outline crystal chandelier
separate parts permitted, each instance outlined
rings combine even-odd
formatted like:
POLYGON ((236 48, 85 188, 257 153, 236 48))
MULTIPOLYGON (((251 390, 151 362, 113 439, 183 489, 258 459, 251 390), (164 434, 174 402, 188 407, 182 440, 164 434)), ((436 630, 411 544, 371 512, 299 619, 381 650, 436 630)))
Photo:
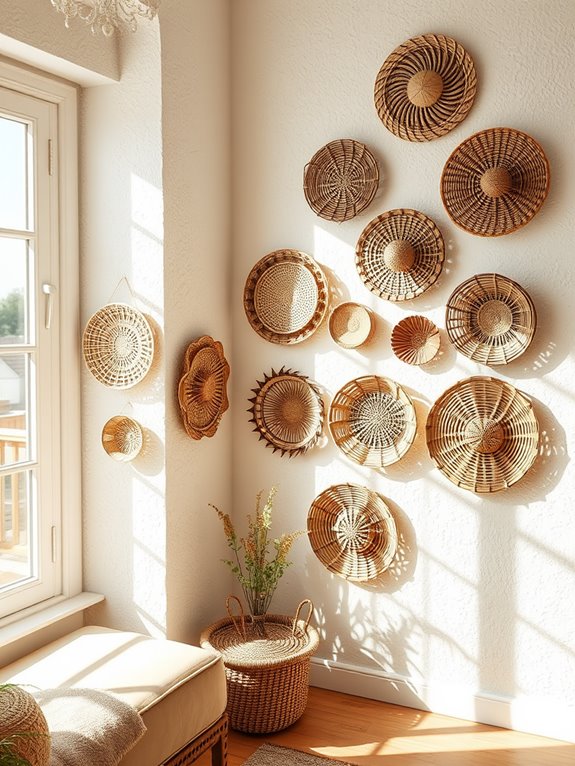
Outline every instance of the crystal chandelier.
POLYGON ((126 28, 132 31, 136 30, 138 17, 152 20, 157 14, 161 0, 50 0, 55 9, 65 15, 65 26, 69 27, 70 18, 78 17, 89 25, 94 34, 100 28, 105 36, 112 36, 115 30, 121 31, 126 28))

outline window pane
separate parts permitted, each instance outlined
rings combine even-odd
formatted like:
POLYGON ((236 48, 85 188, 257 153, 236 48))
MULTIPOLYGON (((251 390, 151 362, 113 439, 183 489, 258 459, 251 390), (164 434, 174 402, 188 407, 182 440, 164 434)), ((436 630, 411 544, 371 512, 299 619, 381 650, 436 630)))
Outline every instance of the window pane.
POLYGON ((0 174, 0 227, 11 229, 27 229, 27 177, 28 173, 27 152, 27 134, 28 128, 26 124, 2 117, 0 117, 0 166, 3 170, 0 174))
POLYGON ((28 257, 28 241, 24 240, 0 237, 0 345, 21 344, 28 341, 26 337, 26 331, 28 271, 27 267, 28 257))
POLYGON ((30 501, 29 485, 30 481, 30 471, 16 472, 0 477, 0 593, 16 586, 35 575, 37 568, 31 531, 35 528, 31 516, 32 505, 30 501))
POLYGON ((29 415, 27 411, 28 391, 30 377, 28 373, 28 354, 8 354, 0 356, 0 466, 13 465, 30 459, 28 432, 29 415))

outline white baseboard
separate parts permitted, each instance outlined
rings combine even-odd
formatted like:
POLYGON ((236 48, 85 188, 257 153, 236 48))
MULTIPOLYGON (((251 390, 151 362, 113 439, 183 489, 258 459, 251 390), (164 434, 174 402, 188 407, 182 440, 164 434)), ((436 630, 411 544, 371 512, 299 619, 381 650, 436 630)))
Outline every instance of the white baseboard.
POLYGON ((575 707, 559 704, 552 700, 532 697, 508 698, 478 693, 469 688, 446 684, 423 684, 404 677, 317 658, 311 658, 310 685, 322 688, 441 714, 575 743, 575 707))

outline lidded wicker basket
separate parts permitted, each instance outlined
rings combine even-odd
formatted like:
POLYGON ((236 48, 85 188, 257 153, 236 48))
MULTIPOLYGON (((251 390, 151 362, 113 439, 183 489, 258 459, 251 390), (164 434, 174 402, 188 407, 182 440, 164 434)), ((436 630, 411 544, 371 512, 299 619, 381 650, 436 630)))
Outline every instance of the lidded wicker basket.
POLYGON ((142 449, 144 439, 141 425, 135 420, 127 416, 121 415, 117 415, 108 420, 103 428, 101 438, 103 447, 107 454, 114 459, 121 462, 127 462, 135 459, 142 449))

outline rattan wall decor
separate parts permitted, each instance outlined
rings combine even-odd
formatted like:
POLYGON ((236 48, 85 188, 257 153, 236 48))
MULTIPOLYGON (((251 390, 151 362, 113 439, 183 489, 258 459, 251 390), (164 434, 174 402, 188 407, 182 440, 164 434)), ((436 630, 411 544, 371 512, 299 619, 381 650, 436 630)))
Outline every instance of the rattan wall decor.
POLYGON ((150 324, 143 313, 127 304, 119 303, 110 303, 101 308, 89 319, 83 333, 82 344, 83 355, 87 368, 98 381, 109 387, 120 389, 127 389, 134 386, 144 378, 152 365, 154 354, 154 337, 150 324))
POLYGON ((326 278, 318 264, 309 255, 296 250, 284 249, 272 252, 259 260, 251 270, 246 281, 244 291, 244 307, 246 315, 253 329, 262 337, 271 342, 281 344, 293 344, 303 341, 316 331, 324 318, 328 305, 328 286, 326 278))
POLYGON ((329 409, 329 429, 336 444, 349 458, 360 464, 377 467, 383 467, 393 464, 403 457, 413 442, 417 427, 415 410, 412 401, 403 389, 392 380, 374 375, 369 375, 349 381, 334 396, 329 409))
POLYGON ((376 78, 374 95, 376 109, 380 118, 388 130, 400 138, 410 141, 428 141, 442 136, 458 125, 467 115, 473 104, 476 92, 476 73, 472 59, 462 46, 452 39, 443 35, 425 34, 408 40, 394 50, 385 61, 376 78))
POLYGON ((393 327, 391 338, 391 346, 394 353, 400 360, 413 365, 423 365, 432 360, 438 352, 440 347, 440 336, 439 331, 435 324, 425 316, 407 316, 393 327))
POLYGON ((507 382, 489 377, 477 376, 459 382, 446 391, 434 404, 429 413, 426 426, 426 437, 430 455, 437 466, 453 483, 465 489, 479 493, 496 492, 507 488, 521 479, 535 461, 538 452, 539 434, 538 424, 530 399, 507 382))
POLYGON ((224 353, 222 344, 209 336, 202 336, 189 345, 184 356, 183 372, 178 387, 178 398, 183 424, 189 436, 196 440, 206 437, 212 437, 216 432, 223 414, 228 408, 227 385, 230 369, 224 353))
POLYGON ((255 430, 263 441, 275 451, 280 449, 282 457, 287 454, 291 457, 305 452, 316 444, 322 434, 324 415, 323 401, 318 387, 305 376, 296 371, 282 367, 277 374, 273 369, 270 376, 265 375, 263 381, 258 381, 258 387, 252 390, 256 395, 249 400, 252 405, 249 411, 252 417, 249 421, 255 424, 255 430))
POLYGON ((507 277, 492 272, 473 276, 454 289, 447 303, 446 312, 446 328, 450 340, 460 352, 469 358, 488 365, 502 365, 512 361, 524 352, 533 339, 537 321, 535 307, 528 293, 519 285, 507 277))
POLYGON ((421 212, 411 209, 394 209, 386 212, 371 221, 361 233, 356 248, 356 266, 360 276, 366 287, 381 298, 393 301, 400 301, 415 298, 434 284, 441 273, 445 256, 445 248, 443 238, 435 223, 421 212))
POLYGON ((350 581, 365 582, 376 579, 388 568, 396 553, 398 538, 394 519, 382 497, 377 493, 362 486, 351 484, 340 484, 329 487, 314 499, 308 513, 307 525, 310 544, 316 556, 328 570, 350 581))
POLYGON ((341 222, 351 219, 364 210, 372 201, 377 191, 379 183, 379 171, 376 159, 364 144, 351 139, 339 139, 329 143, 317 151, 304 169, 303 189, 308 204, 317 215, 327 220, 341 222))
POLYGON ((375 329, 375 321, 373 313, 366 306, 353 302, 344 302, 335 307, 332 311, 329 318, 329 331, 332 338, 337 344, 346 349, 357 348, 369 342, 375 329))
POLYGON ((549 163, 541 146, 527 134, 511 128, 491 128, 472 135, 458 146, 452 153, 445 164, 442 174, 440 187, 442 200, 448 214, 454 223, 471 234, 482 236, 500 236, 510 233, 527 224, 540 209, 548 194, 550 181, 549 163))
POLYGON ((122 415, 118 415, 109 419, 105 424, 103 428, 101 437, 102 445, 107 454, 114 459, 121 462, 127 462, 136 458, 142 449, 144 439, 142 426, 135 419, 122 415))

